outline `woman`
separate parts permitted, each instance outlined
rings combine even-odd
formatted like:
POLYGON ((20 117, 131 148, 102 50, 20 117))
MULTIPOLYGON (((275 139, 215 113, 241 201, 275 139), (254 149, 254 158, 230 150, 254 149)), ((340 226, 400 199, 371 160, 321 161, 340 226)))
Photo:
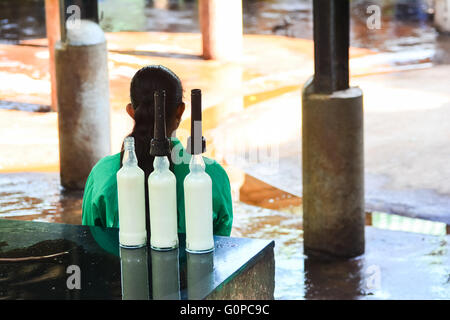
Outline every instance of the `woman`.
MULTIPOLYGON (((126 107, 126 111, 135 122, 134 127, 129 136, 133 136, 135 140, 135 149, 139 167, 144 171, 147 179, 153 168, 153 157, 149 155, 150 142, 153 136, 154 116, 154 108, 153 93, 157 90, 166 90, 166 124, 168 136, 178 128, 185 106, 182 100, 183 91, 180 79, 170 70, 162 66, 148 66, 139 70, 132 79, 130 89, 130 96, 131 102, 126 107)), ((87 180, 84 193, 82 208, 82 225, 93 225, 107 227, 119 227, 117 185, 116 173, 121 168, 123 153, 123 147, 122 152, 102 159, 94 166, 87 180)), ((228 177, 225 171, 218 163, 213 160, 205 158, 206 170, 213 182, 213 230, 215 235, 229 236, 231 231, 233 217, 230 185, 228 177)), ((177 184, 177 198, 178 232, 185 233, 185 216, 183 180, 189 172, 189 161, 186 161, 187 154, 177 137, 171 137, 172 148, 177 159, 171 159, 171 169, 176 176, 177 184)), ((146 203, 147 218, 148 216, 148 203, 146 203)))

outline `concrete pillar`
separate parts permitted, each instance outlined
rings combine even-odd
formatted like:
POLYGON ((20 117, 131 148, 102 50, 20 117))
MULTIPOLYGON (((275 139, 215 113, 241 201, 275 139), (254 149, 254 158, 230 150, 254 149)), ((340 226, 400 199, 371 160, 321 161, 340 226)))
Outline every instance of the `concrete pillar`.
POLYGON ((435 5, 434 24, 438 31, 441 32, 446 33, 450 33, 450 0, 435 0, 435 5))
POLYGON ((303 177, 303 202, 304 252, 309 255, 325 256, 349 258, 362 254, 365 248, 364 233, 364 181, 363 112, 362 93, 360 89, 349 87, 348 53, 349 47, 349 1, 342 2, 314 0, 313 5, 314 27, 315 75, 304 87, 302 99, 302 143, 303 177))
POLYGON ((222 60, 225 61, 239 60, 242 55, 243 30, 242 9, 242 0, 199 0, 199 17, 202 36, 203 56, 206 59, 222 60))
POLYGON ((154 0, 153 3, 154 8, 161 9, 168 9, 169 7, 169 1, 167 0, 154 0))
POLYGON ((302 107, 302 146, 303 168, 303 208, 304 250, 306 254, 324 256, 353 257, 364 253, 364 230, 365 224, 364 197, 363 120, 362 93, 359 88, 351 88, 331 93, 316 93, 311 82, 306 85, 303 92, 302 107))
POLYGON ((91 21, 82 20, 67 27, 66 42, 57 42, 55 54, 57 87, 60 164, 61 185, 68 189, 83 189, 87 178, 92 168, 98 160, 110 154, 110 125, 109 88, 106 41, 104 34, 99 26, 91 21))
POLYGON ((51 82, 51 109, 55 111, 57 110, 57 94, 56 85, 55 62, 55 43, 60 40, 60 22, 59 15, 60 11, 59 6, 59 0, 45 0, 46 24, 46 30, 48 43, 49 55, 49 70, 51 82))

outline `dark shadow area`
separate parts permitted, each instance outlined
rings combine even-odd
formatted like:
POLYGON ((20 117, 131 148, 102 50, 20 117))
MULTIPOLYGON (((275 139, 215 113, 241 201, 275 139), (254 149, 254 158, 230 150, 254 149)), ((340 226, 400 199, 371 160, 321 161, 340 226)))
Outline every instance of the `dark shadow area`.
POLYGON ((72 241, 64 239, 55 240, 45 240, 28 247, 14 249, 8 251, 0 250, 0 281, 2 289, 0 289, 0 299, 91 299, 99 296, 111 299, 121 299, 120 282, 120 274, 117 270, 119 266, 116 257, 106 254, 87 252, 83 247, 72 241), (68 266, 79 266, 82 273, 79 290, 69 288, 67 283, 70 275, 68 266))
POLYGON ((361 298, 367 294, 364 289, 364 277, 362 271, 364 263, 361 258, 346 260, 327 260, 308 257, 304 260, 305 280, 305 299, 324 299, 351 300, 361 298))
POLYGON ((14 101, 0 100, 0 109, 13 110, 21 111, 34 112, 50 112, 52 111, 50 106, 48 105, 35 104, 31 103, 20 102, 14 101))

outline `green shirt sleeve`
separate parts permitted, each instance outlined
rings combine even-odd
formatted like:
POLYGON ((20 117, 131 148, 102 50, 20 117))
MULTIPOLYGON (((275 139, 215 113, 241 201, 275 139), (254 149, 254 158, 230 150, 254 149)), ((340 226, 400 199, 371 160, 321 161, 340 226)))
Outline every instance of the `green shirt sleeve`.
POLYGON ((82 218, 82 225, 109 227, 119 227, 117 197, 116 184, 108 186, 108 190, 102 190, 102 192, 95 192, 94 188, 88 186, 88 183, 83 197, 82 218))
MULTIPOLYGON (((120 167, 120 153, 115 155, 106 157, 99 161, 92 170, 87 180, 84 193, 82 207, 82 225, 108 227, 119 227, 117 188, 117 181, 116 174, 120 167)), ((233 214, 230 181, 226 172, 219 163, 209 158, 205 170, 211 177, 213 184, 213 234, 223 236, 230 236, 232 227, 233 218, 233 214)), ((179 223, 177 231, 185 233, 185 217, 183 181, 189 172, 189 167, 187 163, 181 163, 175 166, 174 170, 177 180, 177 195, 178 219, 179 223)))
POLYGON ((87 180, 85 187, 82 206, 82 225, 108 227, 118 227, 119 221, 118 222, 117 185, 116 174, 119 168, 120 154, 106 157, 100 160, 93 168, 87 180))
POLYGON ((207 166, 208 175, 209 173, 213 179, 213 234, 221 236, 230 236, 232 227, 233 215, 231 191, 230 182, 225 170, 216 161, 210 171, 207 166))
POLYGON ((93 194, 94 192, 93 188, 94 184, 94 179, 91 173, 87 180, 86 185, 84 191, 82 206, 82 224, 90 226, 103 226, 100 213, 96 204, 93 200, 94 196, 93 194))

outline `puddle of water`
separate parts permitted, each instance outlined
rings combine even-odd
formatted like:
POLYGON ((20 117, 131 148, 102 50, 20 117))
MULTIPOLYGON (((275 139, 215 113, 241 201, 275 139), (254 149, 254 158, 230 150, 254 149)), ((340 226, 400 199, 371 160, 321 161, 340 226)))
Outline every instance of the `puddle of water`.
POLYGON ((0 42, 15 43, 20 39, 30 39, 45 36, 46 29, 45 28, 45 11, 44 0, 38 1, 31 1, 3 0, 0 3, 0 42))
MULTIPOLYGON (((316 268, 304 257, 302 249, 303 244, 302 215, 301 199, 281 191, 263 183, 254 178, 247 176, 235 183, 234 189, 238 189, 233 205, 234 211, 233 229, 231 236, 275 240, 275 259, 276 263, 275 280, 275 299, 294 299, 315 298, 314 290, 308 287, 309 282, 320 283, 324 281, 316 279, 314 272, 328 272, 327 269, 316 268), (305 267, 310 271, 305 276, 305 267), (260 194, 256 199, 253 194, 260 194)), ((81 224, 81 214, 82 192, 71 193, 63 192, 59 184, 59 173, 53 173, 20 173, 0 174, 0 218, 76 224, 81 224)), ((375 212, 367 216, 367 224, 377 228, 406 231, 434 235, 446 235, 446 224, 375 212)), ((353 268, 362 268, 357 266, 359 259, 348 264, 342 263, 342 272, 352 272, 353 268)), ((366 297, 366 293, 360 291, 358 297, 366 297)), ((231 174, 230 177, 233 190, 233 179, 236 175, 231 174)), ((430 253, 437 257, 439 252, 430 253)), ((351 284, 357 286, 356 282, 351 284)))
POLYGON ((48 105, 44 105, 28 103, 0 100, 0 109, 13 110, 17 110, 31 112, 47 112, 51 111, 51 107, 48 105))
POLYGON ((302 247, 303 243, 302 219, 301 215, 271 210, 245 204, 241 202, 236 202, 233 204, 234 212, 233 228, 231 236, 275 240, 275 265, 276 269, 275 274, 275 299, 302 299, 304 296, 304 272, 302 247))
POLYGON ((59 173, 12 173, 10 174, 0 174, 0 218, 6 218, 18 220, 29 220, 47 222, 65 223, 74 224, 81 224, 81 214, 82 192, 64 192, 60 186, 59 173))

